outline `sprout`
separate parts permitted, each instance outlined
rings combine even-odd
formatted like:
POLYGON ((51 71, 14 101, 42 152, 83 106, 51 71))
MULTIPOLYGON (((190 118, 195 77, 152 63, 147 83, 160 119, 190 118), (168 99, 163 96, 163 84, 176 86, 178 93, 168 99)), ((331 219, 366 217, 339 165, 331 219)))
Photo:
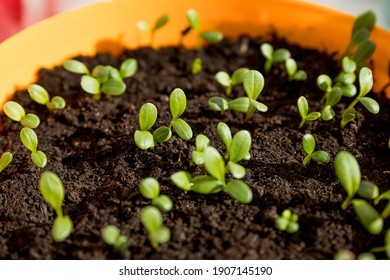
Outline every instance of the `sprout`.
POLYGON ((180 88, 176 88, 171 92, 169 100, 171 114, 172 116, 172 120, 169 125, 169 128, 173 127, 178 136, 184 140, 189 140, 192 138, 193 134, 192 130, 188 123, 179 117, 185 112, 186 106, 186 97, 184 92, 180 88))
POLYGON ((65 100, 61 97, 59 96, 54 96, 51 100, 48 93, 46 89, 41 86, 37 84, 32 84, 28 86, 27 91, 28 91, 31 98, 32 99, 36 102, 43 105, 46 105, 49 110, 59 109, 63 109, 64 108, 66 104, 65 100))
POLYGON ((321 116, 321 113, 317 112, 314 112, 308 113, 309 111, 309 107, 307 99, 303 96, 302 96, 298 99, 297 104, 298 110, 300 114, 302 119, 300 123, 299 128, 300 128, 304 125, 305 121, 313 121, 317 119, 321 116))
POLYGON ((136 59, 130 58, 122 62, 119 70, 111 66, 105 66, 99 65, 93 68, 92 74, 82 62, 72 59, 65 62, 63 66, 65 69, 73 73, 83 74, 80 84, 83 90, 92 95, 94 99, 99 100, 101 96, 101 93, 114 96, 123 94, 126 89, 126 85, 123 81, 123 79, 128 78, 134 75, 139 67, 136 59))
POLYGON ((297 65, 295 60, 291 58, 287 58, 285 62, 285 66, 288 76, 288 80, 290 81, 294 80, 298 81, 302 81, 307 79, 307 73, 303 70, 299 70, 297 69, 297 65))
POLYGON ((355 211, 358 217, 362 224, 366 229, 368 231, 372 234, 378 234, 382 231, 384 222, 382 216, 377 212, 373 206, 372 206, 366 201, 362 199, 353 199, 352 202, 355 211))
POLYGON ((12 101, 9 101, 4 104, 3 109, 8 118, 15 121, 20 122, 22 126, 30 128, 35 128, 39 126, 40 120, 38 116, 34 114, 28 113, 30 114, 26 114, 24 109, 21 105, 16 102, 12 101))
MULTIPOLYGON (((198 48, 201 48, 201 41, 202 39, 208 43, 211 44, 216 44, 223 40, 223 34, 217 31, 212 30, 204 31, 201 28, 200 20, 198 15, 196 11, 193 9, 189 9, 191 10, 188 10, 186 15, 189 26, 189 30, 192 29, 196 31, 198 38, 198 48)), ((187 32, 182 33, 186 35, 187 32)))
POLYGON ((193 61, 192 66, 192 70, 191 70, 193 75, 195 75, 199 74, 202 70, 202 62, 201 58, 195 58, 193 61))
POLYGON ((46 165, 47 161, 47 157, 46 156, 42 151, 38 150, 37 149, 38 143, 38 139, 36 133, 30 128, 25 127, 21 129, 20 134, 20 138, 23 144, 27 149, 31 151, 31 159, 36 166, 42 168, 46 165))
POLYGON ((149 239, 151 244, 153 248, 157 248, 161 244, 166 242, 170 240, 170 230, 163 225, 162 215, 160 211, 156 207, 152 206, 147 206, 142 209, 140 215, 140 220, 143 225, 147 230, 149 234, 149 239))
POLYGON ((266 59, 265 65, 264 66, 266 73, 270 73, 269 72, 271 68, 274 63, 285 62, 288 58, 292 57, 290 53, 287 49, 283 48, 278 49, 274 50, 273 46, 267 43, 264 43, 260 46, 260 50, 263 55, 266 59))
POLYGON ((331 108, 334 106, 340 101, 342 97, 342 93, 339 87, 334 87, 329 93, 326 98, 326 101, 324 107, 321 112, 322 119, 325 121, 328 121, 332 119, 335 115, 335 113, 333 109, 331 108))
POLYGON ((204 135, 203 134, 199 134, 196 138, 196 148, 192 153, 192 162, 193 162, 197 165, 203 165, 204 163, 204 153, 207 147, 210 146, 210 142, 208 138, 204 135))
POLYGON ((153 147, 154 147, 155 143, 153 136, 148 130, 153 126, 157 118, 157 108, 151 103, 147 103, 142 105, 139 113, 139 118, 140 130, 136 130, 135 134, 134 135, 134 139, 137 146, 141 149, 147 149, 153 147))
POLYGON ((221 85, 226 88, 226 96, 230 96, 232 89, 233 86, 243 83, 246 74, 248 73, 249 69, 247 68, 238 68, 233 72, 232 76, 229 76, 229 74, 223 71, 219 71, 215 76, 216 81, 221 85))
POLYGON ((152 201, 152 205, 156 206, 157 207, 162 211, 167 212, 171 210, 173 206, 172 200, 166 195, 160 195, 160 185, 158 181, 154 178, 150 177, 143 179, 139 187, 139 189, 141 193, 145 198, 153 200, 152 201))
POLYGON ((62 182, 56 174, 51 172, 46 171, 42 173, 39 183, 40 191, 46 202, 51 205, 54 209, 57 215, 52 228, 52 233, 53 239, 57 242, 62 242, 70 235, 73 230, 73 223, 69 216, 63 216, 62 206, 64 199, 64 188, 62 182))
POLYGON ((4 152, 6 153, 3 153, 0 159, 0 173, 12 162, 13 158, 13 157, 12 153, 8 152, 4 152))
POLYGON ((344 128, 347 123, 353 121, 356 116, 354 107, 359 101, 370 113, 375 114, 379 113, 379 104, 375 100, 371 98, 366 96, 372 88, 373 84, 373 79, 371 69, 364 67, 359 71, 359 80, 360 88, 359 95, 352 102, 343 113, 341 123, 341 128, 344 128))
POLYGON ((127 249, 128 247, 128 239, 125 235, 121 235, 119 229, 114 225, 109 225, 105 227, 104 227, 101 232, 103 240, 109 245, 113 246, 116 250, 122 251, 127 249))
POLYGON ((387 191, 381 194, 377 197, 375 198, 374 203, 375 205, 379 204, 379 202, 383 200, 387 200, 388 201, 387 204, 383 210, 381 214, 384 219, 390 216, 390 190, 387 190, 387 191))
POLYGON ((153 27, 151 27, 144 21, 140 21, 137 23, 137 27, 141 30, 147 31, 150 35, 150 45, 152 45, 154 38, 155 32, 159 29, 166 25, 169 19, 169 16, 165 15, 163 15, 157 19, 153 27))
POLYGON ((282 215, 276 218, 275 221, 275 227, 281 231, 285 231, 291 234, 297 232, 299 229, 299 224, 297 223, 298 219, 298 215, 294 213, 292 213, 289 209, 285 209, 282 213, 282 215))
POLYGON ((325 163, 329 163, 330 157, 328 153, 324 151, 318 151, 314 152, 315 146, 315 141, 314 137, 310 134, 305 134, 303 137, 302 142, 303 148, 307 155, 304 159, 303 161, 303 165, 306 166, 309 162, 311 159, 317 162, 325 163))

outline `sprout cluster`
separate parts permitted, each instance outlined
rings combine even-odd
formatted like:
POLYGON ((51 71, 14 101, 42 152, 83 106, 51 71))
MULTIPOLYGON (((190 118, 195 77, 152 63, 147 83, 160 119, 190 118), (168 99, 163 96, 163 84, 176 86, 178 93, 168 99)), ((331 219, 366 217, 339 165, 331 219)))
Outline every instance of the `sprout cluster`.
POLYGON ((291 234, 297 232, 299 229, 298 219, 298 215, 294 213, 292 213, 290 209, 285 209, 282 213, 282 215, 276 218, 275 221, 275 227, 280 230, 285 231, 291 234))
POLYGON ((279 63, 284 62, 291 57, 291 55, 290 51, 284 48, 281 48, 274 50, 273 46, 268 43, 264 43, 260 46, 260 50, 262 54, 266 59, 266 61, 264 67, 266 73, 269 73, 272 67, 275 63, 279 63))
POLYGON ((302 140, 302 144, 303 148, 307 155, 306 156, 303 160, 303 165, 305 166, 312 160, 323 163, 328 163, 330 159, 328 152, 324 151, 315 151, 314 153, 315 147, 315 138, 310 134, 305 134, 302 140))
POLYGON ((102 229, 101 234, 103 239, 106 243, 107 244, 113 246, 115 250, 121 251, 126 250, 128 247, 128 240, 127 236, 120 234, 120 230, 114 225, 108 225, 102 229))

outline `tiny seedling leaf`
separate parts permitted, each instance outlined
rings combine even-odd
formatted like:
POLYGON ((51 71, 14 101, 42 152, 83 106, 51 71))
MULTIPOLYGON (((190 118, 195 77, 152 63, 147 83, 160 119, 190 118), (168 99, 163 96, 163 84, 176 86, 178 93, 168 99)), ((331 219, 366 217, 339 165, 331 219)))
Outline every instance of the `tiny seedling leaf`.
POLYGON ((126 89, 126 84, 121 80, 114 79, 110 79, 102 85, 101 91, 106 94, 109 95, 115 96, 120 95, 124 93, 126 89))
MULTIPOLYGON (((157 230, 157 231, 150 234, 151 243, 156 242, 158 247, 158 244, 160 244, 168 242, 170 239, 171 235, 170 231, 167 227, 163 226, 157 230)), ((155 245, 154 247, 156 247, 155 245)))
POLYGON ((55 173, 47 171, 44 171, 41 176, 39 183, 40 191, 46 202, 52 206, 56 212, 58 216, 62 216, 62 205, 64 198, 64 188, 62 183, 59 177, 55 173))
POLYGON ((30 128, 25 127, 21 129, 20 134, 20 138, 24 146, 33 153, 36 152, 38 144, 38 139, 36 133, 30 128))
POLYGON ((200 37, 202 37, 207 43, 212 44, 216 44, 222 41, 223 39, 223 35, 221 32, 215 31, 204 31, 200 33, 200 37))
POLYGON ((48 104, 47 107, 50 109, 61 109, 65 108, 66 104, 66 102, 63 97, 58 96, 54 96, 48 104))
POLYGON ((228 183, 225 191, 233 198, 239 202, 245 204, 247 204, 251 202, 253 197, 252 191, 249 186, 245 183, 239 180, 233 180, 229 182, 228 183))
POLYGON ((90 73, 88 69, 85 65, 85 64, 79 61, 75 60, 67 60, 63 65, 64 68, 69 71, 75 73, 80 74, 84 74, 89 75, 90 73))
POLYGON ((228 169, 234 178, 240 179, 244 177, 246 173, 245 168, 239 164, 235 163, 231 161, 229 161, 227 165, 227 169, 228 169))
POLYGON ((288 58, 285 62, 285 66, 288 76, 290 76, 294 75, 297 71, 297 64, 295 60, 291 58, 288 58))
POLYGON ((141 30, 149 32, 151 31, 149 25, 144 21, 138 21, 137 23, 137 27, 141 30))
POLYGON ((313 112, 309 113, 306 117, 306 120, 312 121, 317 120, 320 116, 321 118, 321 113, 317 112, 313 112))
POLYGON ((322 90, 326 92, 328 92, 332 87, 332 82, 331 78, 328 75, 322 74, 317 77, 317 86, 322 90))
POLYGON ((302 139, 302 143, 304 150, 307 153, 305 154, 311 155, 313 152, 315 148, 315 141, 314 137, 310 134, 305 134, 302 139))
POLYGON ((307 100, 304 96, 300 96, 297 102, 298 110, 302 118, 302 119, 306 119, 307 113, 308 115, 309 108, 307 100))
POLYGON ((154 146, 154 139, 152 134, 148 131, 144 131, 136 130, 135 134, 134 135, 134 139, 137 146, 138 147, 141 149, 146 149, 150 148, 154 146))
POLYGON ((311 154, 311 159, 312 159, 317 162, 326 163, 328 163, 330 159, 330 157, 328 153, 324 151, 317 151, 311 154))
POLYGON ((377 185, 370 181, 364 180, 363 179, 360 183, 357 193, 360 197, 367 199, 374 199, 379 196, 379 189, 377 185))
POLYGON ((273 54, 273 61, 276 62, 282 62, 286 60, 291 57, 291 53, 287 49, 283 48, 282 48, 275 50, 275 52, 273 54))
POLYGON ((165 126, 163 126, 156 129, 153 134, 154 141, 160 143, 168 141, 171 137, 172 136, 172 132, 171 129, 165 126))
POLYGON ((127 59, 123 62, 122 63, 120 67, 120 76, 123 78, 127 78, 132 76, 137 72, 138 66, 137 60, 133 58, 128 58, 130 59, 127 59))
POLYGON ((222 182, 219 180, 215 178, 208 176, 198 176, 194 178, 193 177, 192 183, 191 190, 198 193, 205 194, 213 194, 218 192, 222 190, 222 182))
POLYGON ((245 78, 245 77, 249 70, 248 68, 240 68, 236 70, 235 70, 232 75, 231 80, 232 85, 242 84, 245 78))
POLYGON ((115 245, 120 235, 120 231, 119 230, 116 226, 112 225, 108 225, 102 229, 102 237, 105 242, 109 245, 115 245))
POLYGON ((170 105, 170 109, 173 119, 176 119, 180 117, 184 112, 186 108, 186 97, 184 91, 179 88, 175 88, 170 95, 169 101, 170 105))
POLYGON ((191 188, 191 176, 188 172, 184 171, 180 171, 173 174, 172 174, 170 178, 174 185, 186 191, 189 191, 191 188))
POLYGON ((189 124, 182 119, 180 118, 179 118, 172 121, 172 125, 175 131, 181 139, 188 141, 189 140, 192 138, 193 134, 192 130, 189 124))
POLYGON ((100 92, 100 85, 99 81, 95 78, 87 75, 83 75, 81 79, 81 86, 83 90, 90 94, 99 94, 100 92))
POLYGON ((201 134, 200 134, 196 136, 196 151, 198 151, 203 152, 210 144, 210 140, 205 135, 201 134))
POLYGON ((273 46, 267 43, 263 43, 260 47, 260 50, 264 57, 269 60, 272 60, 273 58, 274 49, 273 46))
POLYGON ((352 202, 354 209, 362 224, 366 229, 368 231, 372 234, 378 234, 382 231, 384 222, 383 223, 383 219, 381 216, 367 201, 360 199, 353 199, 352 202))
POLYGON ((372 71, 369 68, 365 67, 364 67, 360 70, 359 75, 359 80, 360 90, 359 97, 363 97, 372 89, 373 83, 372 71))
POLYGON ((162 215, 160 211, 156 207, 152 206, 147 206, 141 209, 140 218, 141 222, 146 229, 147 229, 149 233, 153 233, 157 231, 162 225, 163 220, 162 219, 162 215))
POLYGON ((24 127, 31 128, 33 129, 39 126, 40 122, 40 120, 38 116, 34 114, 28 113, 30 114, 25 115, 25 116, 20 122, 24 127))
POLYGON ((193 75, 197 75, 198 74, 202 71, 202 62, 201 58, 196 58, 193 60, 192 67, 191 71, 193 75))
POLYGON ((36 102, 43 105, 47 104, 49 101, 50 100, 49 95, 45 88, 37 84, 32 84, 28 86, 27 91, 28 91, 31 98, 32 99, 36 102))
POLYGON ((204 164, 205 168, 209 174, 218 180, 223 183, 225 182, 225 164, 223 159, 219 152, 213 147, 212 148, 211 146, 206 148, 205 153, 205 160, 204 164))
POLYGON ((153 29, 154 31, 157 30, 162 27, 168 22, 169 18, 169 16, 167 15, 162 15, 162 16, 158 18, 155 24, 153 29))
POLYGON ((240 97, 233 100, 232 100, 228 103, 228 107, 233 110, 238 112, 245 113, 248 111, 250 102, 249 103, 250 99, 247 97, 240 97))
POLYGON ((380 110, 380 108, 378 102, 372 98, 368 97, 363 97, 359 98, 359 100, 362 104, 370 113, 374 114, 378 114, 380 110))
POLYGON ((200 30, 200 22, 199 17, 197 13, 194 9, 189 9, 187 12, 187 19, 190 27, 197 31, 198 33, 200 30))
POLYGON ((152 205, 157 207, 162 211, 166 212, 170 211, 173 207, 173 203, 170 197, 166 195, 161 195, 152 200, 152 205))
MULTIPOLYGON (((355 61, 351 60, 349 57, 345 56, 342 60, 342 67, 343 71, 347 74, 354 74, 354 73, 356 69, 356 65, 355 61)), ((354 80, 350 81, 345 83, 350 83, 354 82, 354 80)))
POLYGON ((0 159, 0 172, 1 172, 12 162, 13 158, 13 157, 12 153, 8 152, 4 152, 6 153, 3 153, 0 159))
POLYGON ((376 46, 375 42, 367 40, 367 41, 362 42, 357 48, 352 58, 356 63, 358 68, 362 67, 370 57, 371 57, 375 50, 376 46))
POLYGON ((232 136, 230 128, 224 123, 223 122, 219 122, 217 126, 217 130, 218 134, 221 138, 227 149, 228 151, 230 148, 230 147, 232 140, 232 136))
POLYGON ((225 87, 227 87, 231 86, 232 82, 231 78, 230 77, 227 73, 223 71, 220 71, 216 73, 215 78, 218 83, 225 87))
POLYGON ((73 223, 69 216, 57 216, 54 221, 53 226, 51 231, 53 238, 56 242, 61 242, 65 240, 71 233, 73 230, 73 223))
POLYGON ((143 179, 140 184, 139 189, 143 197, 150 199, 154 199, 158 197, 159 195, 160 189, 160 185, 158 181, 154 178, 152 177, 148 177, 144 179, 143 179))
POLYGON ((21 105, 16 102, 12 101, 9 101, 4 104, 3 109, 4 113, 12 120, 20 122, 24 117, 25 115, 25 111, 21 105))
POLYGON ((229 107, 228 101, 223 98, 219 97, 213 97, 209 99, 209 107, 214 110, 217 111, 224 111, 228 109, 229 107))
POLYGON ((326 105, 322 111, 321 114, 322 118, 324 121, 328 121, 332 119, 335 115, 335 113, 331 106, 332 105, 326 105))
POLYGON ((371 31, 375 25, 376 21, 376 16, 374 12, 370 11, 366 11, 358 16, 355 20, 352 30, 352 35, 356 34, 359 30, 364 29, 371 31))
POLYGON ((257 110, 261 112, 266 112, 268 111, 268 107, 264 104, 255 100, 250 100, 250 104, 257 110))
POLYGON ((244 88, 247 95, 250 99, 255 100, 256 100, 259 95, 263 89, 264 85, 264 78, 262 74, 258 71, 254 70, 249 70, 245 76, 243 83, 244 88))
POLYGON ((31 159, 34 164, 38 167, 42 168, 45 167, 45 166, 47 162, 47 158, 45 154, 41 151, 38 150, 37 152, 32 152, 31 155, 31 159))
POLYGON ((146 131, 150 129, 153 126, 157 119, 157 115, 158 113, 157 109, 155 105, 151 103, 146 103, 141 106, 139 114, 139 122, 141 131, 146 131))
POLYGON ((355 110, 354 108, 350 108, 350 109, 345 110, 342 115, 341 126, 343 128, 344 128, 346 124, 352 121, 356 118, 355 110))
POLYGON ((245 158, 249 151, 251 146, 251 136, 249 132, 245 130, 241 130, 235 134, 232 140, 231 144, 229 148, 230 162, 231 160, 234 164, 241 160, 245 158))

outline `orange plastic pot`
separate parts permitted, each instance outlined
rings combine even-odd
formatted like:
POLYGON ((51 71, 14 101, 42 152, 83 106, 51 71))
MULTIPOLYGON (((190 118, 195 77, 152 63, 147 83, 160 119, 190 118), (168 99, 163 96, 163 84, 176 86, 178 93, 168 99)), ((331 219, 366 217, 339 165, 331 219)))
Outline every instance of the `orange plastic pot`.
MULTIPOLYGON (((178 43, 180 32, 187 26, 185 12, 190 8, 196 9, 200 15, 203 28, 220 30, 227 36, 237 36, 243 33, 254 35, 267 35, 272 30, 276 30, 278 34, 285 37, 290 41, 308 47, 313 47, 330 52, 344 52, 350 39, 353 17, 334 10, 300 1, 284 0, 248 0, 244 1, 228 0, 201 1, 197 0, 179 1, 175 0, 113 0, 92 5, 52 17, 21 32, 0 44, 0 106, 4 103, 16 89, 24 88, 35 80, 38 69, 62 64, 65 60, 77 55, 92 55, 99 51, 120 52, 124 47, 133 48, 148 44, 148 34, 136 28, 137 21, 142 20, 152 23, 163 14, 169 14, 170 22, 156 34, 154 47, 178 43)), ((388 80, 387 69, 390 58, 390 33, 380 28, 375 28, 371 38, 378 43, 374 56, 375 89, 380 89, 388 80)), ((186 46, 194 46, 194 37, 188 37, 184 42, 186 46)))

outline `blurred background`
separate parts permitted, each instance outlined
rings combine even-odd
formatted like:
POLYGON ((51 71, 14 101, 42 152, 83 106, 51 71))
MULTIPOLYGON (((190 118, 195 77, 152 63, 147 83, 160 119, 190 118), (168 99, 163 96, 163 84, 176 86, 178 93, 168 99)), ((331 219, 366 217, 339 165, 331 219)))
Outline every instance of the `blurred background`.
MULTIPOLYGON (((112 1, 110 0, 0 0, 0 42, 8 37, 24 28, 52 15, 96 2, 107 1, 112 1)), ((374 11, 377 15, 378 19, 377 24, 384 28, 390 30, 390 0, 294 0, 297 1, 303 1, 316 3, 346 12, 355 16, 369 9, 374 11)))

